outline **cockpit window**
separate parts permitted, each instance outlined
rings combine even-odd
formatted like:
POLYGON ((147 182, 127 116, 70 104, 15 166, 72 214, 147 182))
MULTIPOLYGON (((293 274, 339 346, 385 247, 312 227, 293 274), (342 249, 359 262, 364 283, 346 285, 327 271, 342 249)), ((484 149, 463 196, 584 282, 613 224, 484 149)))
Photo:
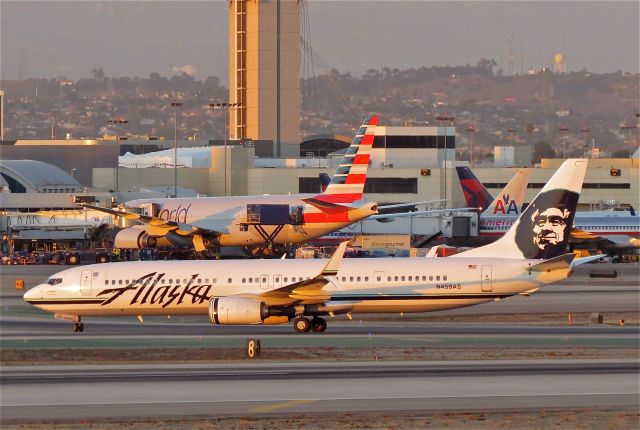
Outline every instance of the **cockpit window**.
POLYGON ((62 282, 62 278, 50 278, 47 280, 47 284, 51 285, 55 285, 60 283, 62 282))

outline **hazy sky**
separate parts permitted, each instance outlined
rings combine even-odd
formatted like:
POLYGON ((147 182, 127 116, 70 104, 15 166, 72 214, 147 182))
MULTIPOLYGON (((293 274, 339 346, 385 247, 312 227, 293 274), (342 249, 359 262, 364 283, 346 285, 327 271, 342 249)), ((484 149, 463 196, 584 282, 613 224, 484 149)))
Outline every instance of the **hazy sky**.
MULTIPOLYGON (((640 4, 637 0, 600 2, 582 1, 462 1, 458 2, 410 1, 313 1, 306 1, 313 47, 331 67, 360 77, 368 68, 474 64, 482 57, 493 58, 506 70, 507 34, 513 34, 514 73, 520 71, 520 55, 524 53, 524 68, 546 66, 556 52, 565 54, 568 71, 586 69, 595 72, 612 72, 618 70, 635 73, 639 72, 639 40, 640 4)), ((227 82, 228 1, 16 1, 0 0, 0 78, 67 76, 72 79, 89 76, 92 69, 102 67, 108 76, 148 76, 150 72, 159 72, 166 77, 185 65, 200 78, 215 74, 227 82)), ((317 65, 316 74, 326 70, 317 65)))

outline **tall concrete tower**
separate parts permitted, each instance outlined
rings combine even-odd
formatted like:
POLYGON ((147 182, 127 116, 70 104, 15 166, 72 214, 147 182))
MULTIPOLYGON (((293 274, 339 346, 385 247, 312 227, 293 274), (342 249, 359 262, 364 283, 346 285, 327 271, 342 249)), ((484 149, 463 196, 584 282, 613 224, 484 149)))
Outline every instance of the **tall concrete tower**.
POLYGON ((238 103, 242 107, 230 110, 230 138, 235 139, 273 140, 275 148, 275 156, 298 158, 300 141, 299 66, 300 34, 299 0, 229 0, 229 50, 230 54, 229 89, 229 103, 238 103))

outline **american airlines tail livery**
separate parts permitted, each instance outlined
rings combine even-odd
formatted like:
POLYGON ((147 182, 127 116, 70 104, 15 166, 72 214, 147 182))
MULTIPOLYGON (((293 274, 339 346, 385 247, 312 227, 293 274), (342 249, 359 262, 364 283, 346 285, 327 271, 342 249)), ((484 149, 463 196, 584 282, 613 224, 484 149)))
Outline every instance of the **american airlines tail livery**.
POLYGON ((206 250, 207 245, 222 246, 243 246, 250 254, 260 255, 269 248, 276 246, 282 247, 304 242, 342 228, 352 223, 377 213, 377 203, 363 201, 363 193, 376 126, 378 122, 378 116, 371 116, 364 120, 333 177, 320 195, 281 195, 144 199, 127 202, 126 207, 111 209, 83 204, 81 206, 109 213, 142 224, 120 230, 116 236, 114 246, 121 248, 139 248, 159 246, 192 246, 198 251, 206 250))
POLYGON ((369 313, 427 312, 469 306, 517 295, 529 295, 544 286, 568 278, 574 266, 596 259, 592 256, 576 260, 574 254, 564 254, 588 162, 582 159, 569 159, 563 164, 508 232, 494 243, 447 258, 410 258, 342 259, 347 242, 341 244, 330 259, 292 260, 243 260, 132 262, 92 265, 64 270, 25 293, 23 300, 39 308, 56 314, 58 318, 72 320, 76 331, 83 331, 82 316, 129 316, 162 315, 208 315, 213 325, 282 324, 293 321, 296 332, 322 332, 327 328, 326 315, 369 313))
POLYGON ((482 208, 481 216, 485 217, 495 215, 511 215, 515 216, 519 215, 525 200, 529 176, 529 171, 525 169, 518 170, 514 176, 504 188, 499 193, 495 200, 489 193, 482 183, 467 166, 458 166, 456 169, 468 206, 482 208))

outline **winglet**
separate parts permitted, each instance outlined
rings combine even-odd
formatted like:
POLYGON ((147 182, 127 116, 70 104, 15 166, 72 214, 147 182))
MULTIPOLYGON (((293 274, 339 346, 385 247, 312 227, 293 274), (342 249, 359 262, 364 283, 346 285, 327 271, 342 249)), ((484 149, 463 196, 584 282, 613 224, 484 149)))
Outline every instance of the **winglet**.
POLYGON ((324 277, 329 276, 333 276, 337 275, 342 260, 348 243, 350 241, 343 241, 336 249, 327 264, 319 275, 324 277))

